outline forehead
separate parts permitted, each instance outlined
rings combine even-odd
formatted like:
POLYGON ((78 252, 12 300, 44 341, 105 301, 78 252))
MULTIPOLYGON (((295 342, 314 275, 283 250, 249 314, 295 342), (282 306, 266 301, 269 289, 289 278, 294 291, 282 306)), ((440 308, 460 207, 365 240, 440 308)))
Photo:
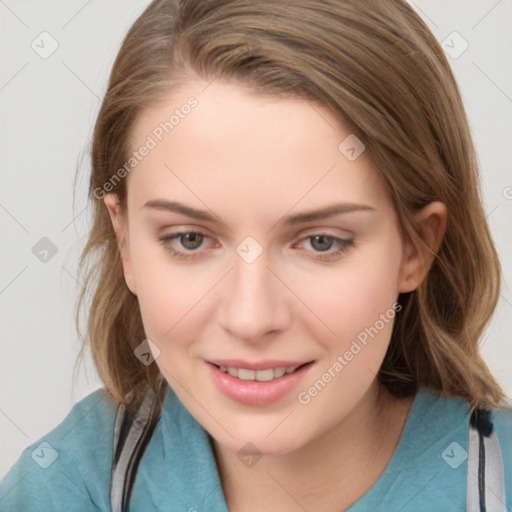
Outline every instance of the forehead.
POLYGON ((133 129, 132 150, 136 151, 144 145, 151 148, 128 176, 128 200, 140 207, 148 199, 185 197, 201 207, 198 199, 206 198, 218 208, 227 207, 227 202, 236 203, 237 208, 260 211, 277 204, 280 210, 289 210, 299 203, 304 210, 321 202, 337 201, 370 202, 376 207, 383 206, 387 201, 382 182, 364 151, 354 161, 352 148, 359 152, 363 147, 329 109, 300 98, 288 98, 258 95, 239 86, 214 80, 211 84, 197 80, 170 92, 163 100, 147 109, 140 115, 133 129))

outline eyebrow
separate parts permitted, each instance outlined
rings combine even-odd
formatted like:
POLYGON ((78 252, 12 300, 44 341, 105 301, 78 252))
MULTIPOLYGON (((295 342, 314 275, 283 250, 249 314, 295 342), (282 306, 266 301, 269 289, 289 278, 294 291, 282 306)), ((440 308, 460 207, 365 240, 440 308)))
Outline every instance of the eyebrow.
MULTIPOLYGON (((338 214, 342 214, 360 211, 376 211, 376 209, 368 205, 353 203, 338 203, 320 209, 307 211, 296 214, 292 214, 282 217, 281 222, 287 225, 293 225, 328 218, 338 214)), ((219 221, 219 218, 205 210, 196 209, 176 201, 170 201, 162 199, 155 199, 146 202, 142 208, 146 208, 167 211, 173 213, 179 213, 198 220, 207 221, 214 223, 219 221)))

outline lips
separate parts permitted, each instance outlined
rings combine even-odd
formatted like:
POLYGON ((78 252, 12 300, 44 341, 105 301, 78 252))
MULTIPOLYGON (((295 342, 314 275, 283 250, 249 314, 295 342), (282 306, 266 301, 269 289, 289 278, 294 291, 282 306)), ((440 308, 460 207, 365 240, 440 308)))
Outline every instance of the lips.
POLYGON ((313 365, 315 361, 271 361, 251 362, 239 360, 212 360, 207 362, 212 380, 223 394, 231 400, 248 405, 266 405, 278 400, 294 389, 313 365))

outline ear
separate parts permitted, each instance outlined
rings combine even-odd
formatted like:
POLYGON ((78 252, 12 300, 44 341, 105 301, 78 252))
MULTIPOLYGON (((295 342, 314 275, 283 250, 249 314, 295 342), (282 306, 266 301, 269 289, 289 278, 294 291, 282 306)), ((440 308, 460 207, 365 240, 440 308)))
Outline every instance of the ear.
POLYGON ((406 293, 415 290, 421 283, 427 274, 441 245, 443 239, 446 232, 447 222, 447 209, 445 204, 440 202, 431 202, 416 214, 417 221, 420 227, 420 236, 414 243, 408 242, 404 244, 404 249, 400 271, 398 287, 400 293, 406 293))
POLYGON ((121 210, 121 206, 117 194, 110 193, 105 195, 104 202, 108 210, 115 233, 122 263, 124 277, 127 285, 131 292, 136 295, 136 289, 132 269, 129 246, 127 217, 126 213, 121 210))

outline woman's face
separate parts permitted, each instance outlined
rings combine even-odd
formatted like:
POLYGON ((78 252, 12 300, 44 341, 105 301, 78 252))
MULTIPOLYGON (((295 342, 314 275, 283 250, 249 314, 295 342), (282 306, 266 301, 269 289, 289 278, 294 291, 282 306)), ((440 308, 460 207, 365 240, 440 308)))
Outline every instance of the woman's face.
POLYGON ((144 112, 135 126, 133 141, 137 162, 127 177, 127 219, 118 214, 112 193, 105 198, 117 232, 127 235, 122 255, 126 282, 138 298, 146 335, 153 345, 158 367, 183 404, 217 441, 236 451, 251 442, 263 453, 287 453, 318 438, 345 418, 376 383, 375 379, 389 344, 398 294, 407 289, 407 251, 399 234, 393 207, 360 142, 344 129, 329 110, 299 99, 256 96, 235 85, 197 82, 172 92, 166 100, 144 112))

